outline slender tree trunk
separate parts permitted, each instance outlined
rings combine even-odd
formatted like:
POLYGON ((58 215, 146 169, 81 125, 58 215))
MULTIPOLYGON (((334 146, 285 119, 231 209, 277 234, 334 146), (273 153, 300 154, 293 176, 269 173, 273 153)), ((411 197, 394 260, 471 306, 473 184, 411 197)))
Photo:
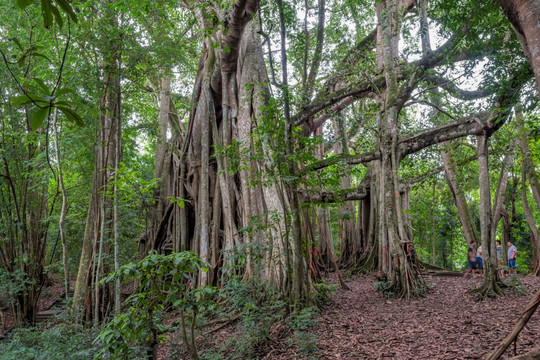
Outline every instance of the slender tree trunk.
MULTIPOLYGON (((114 244, 113 242, 114 250, 114 271, 118 270, 120 268, 119 255, 119 234, 118 225, 119 221, 118 212, 118 183, 119 179, 118 175, 119 163, 119 159, 121 151, 119 147, 120 145, 120 140, 118 137, 118 133, 115 133, 115 144, 116 148, 114 154, 114 173, 113 198, 113 232, 114 244)), ((114 307, 115 315, 119 315, 121 311, 121 287, 120 278, 115 279, 114 292, 114 307)))
POLYGON ((460 222, 462 226, 464 235, 468 245, 474 242, 478 244, 479 240, 472 216, 463 191, 458 181, 457 168, 451 152, 450 145, 447 143, 442 146, 447 148, 440 152, 442 157, 446 180, 451 191, 457 208, 460 222))
MULTIPOLYGON (((301 236, 301 230, 300 209, 298 197, 298 188, 295 180, 289 182, 288 186, 292 216, 291 217, 291 229, 292 241, 294 245, 294 273, 292 291, 293 289, 293 300, 300 304, 304 303, 307 297, 306 279, 307 273, 305 267, 304 242, 301 236)), ((281 43, 282 71, 282 89, 284 101, 285 129, 286 159, 289 175, 294 178, 296 174, 295 163, 291 160, 294 153, 293 132, 293 123, 290 116, 287 60, 286 43, 286 35, 284 13, 282 0, 277 0, 277 4, 279 8, 281 43)))
POLYGON ((435 231, 436 227, 435 226, 435 208, 437 200, 436 196, 434 195, 436 194, 435 190, 435 185, 436 183, 434 181, 433 186, 433 190, 432 209, 431 213, 432 217, 432 265, 435 265, 435 259, 436 255, 435 246, 435 238, 436 240, 435 231))
POLYGON ((59 146, 58 127, 57 120, 58 122, 58 109, 55 107, 53 115, 53 125, 55 148, 55 152, 57 164, 57 168, 58 182, 59 182, 62 195, 62 202, 59 223, 59 233, 62 246, 62 253, 64 272, 64 288, 66 301, 69 297, 69 272, 68 253, 67 244, 65 236, 64 225, 67 209, 67 192, 64 185, 59 146))
MULTIPOLYGON (((339 217, 338 224, 338 237, 340 244, 341 253, 339 263, 348 266, 356 263, 359 255, 358 247, 358 233, 356 232, 355 215, 354 207, 352 202, 346 202, 338 206, 338 213, 339 217)), ((334 154, 346 154, 349 152, 348 147, 348 141, 345 129, 345 119, 338 114, 335 118, 334 127, 335 142, 334 145, 334 154)), ((351 188, 352 184, 352 175, 343 175, 340 180, 340 188, 343 189, 351 188)))
MULTIPOLYGON (((106 316, 105 312, 109 304, 99 304, 97 314, 95 309, 99 299, 99 295, 92 299, 92 290, 95 286, 94 282, 99 276, 100 267, 93 265, 98 247, 97 242, 101 239, 107 240, 109 235, 113 233, 111 217, 113 200, 109 193, 113 190, 109 186, 113 176, 114 169, 121 156, 121 139, 121 112, 120 69, 120 43, 118 38, 107 42, 108 47, 104 49, 103 56, 108 60, 104 69, 103 94, 99 104, 101 110, 96 138, 96 155, 90 200, 82 246, 81 254, 74 292, 73 306, 72 310, 76 318, 82 319, 85 312, 87 320, 97 315, 101 318, 94 321, 98 321, 106 316), (105 214, 104 220, 106 224, 101 228, 101 208, 105 214)), ((117 27, 117 22, 113 14, 107 12, 108 20, 113 27, 117 27)), ((103 298, 112 299, 104 293, 108 287, 103 287, 101 292, 103 298)), ((107 250, 108 246, 101 250, 107 250)))

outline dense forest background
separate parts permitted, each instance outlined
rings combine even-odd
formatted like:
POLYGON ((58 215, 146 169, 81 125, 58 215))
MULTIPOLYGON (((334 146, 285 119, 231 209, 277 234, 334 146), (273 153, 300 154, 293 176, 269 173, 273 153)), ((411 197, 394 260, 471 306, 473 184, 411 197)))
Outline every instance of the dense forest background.
MULTIPOLYGON (((507 264, 508 241, 516 245, 518 273, 540 275, 540 184, 537 174, 540 156, 538 96, 540 89, 540 6, 533 0, 468 1, 426 0, 128 1, 17 0, 0 3, 1 94, 0 99, 0 301, 3 323, 20 329, 23 340, 37 335, 24 327, 36 325, 44 297, 64 297, 62 325, 82 350, 76 357, 155 358, 165 332, 162 321, 173 311, 186 356, 198 358, 195 329, 225 303, 232 307, 255 293, 265 294, 301 324, 306 309, 321 308, 336 287, 327 281, 330 273, 344 290, 350 277, 379 272, 375 288, 389 297, 415 299, 425 296, 433 286, 423 275, 431 271, 465 271, 468 250, 472 241, 483 248, 484 276, 473 292, 478 299, 502 296, 511 284, 502 280, 494 241, 504 246, 502 264, 507 264)), ((54 332, 45 336, 60 344, 54 332)))

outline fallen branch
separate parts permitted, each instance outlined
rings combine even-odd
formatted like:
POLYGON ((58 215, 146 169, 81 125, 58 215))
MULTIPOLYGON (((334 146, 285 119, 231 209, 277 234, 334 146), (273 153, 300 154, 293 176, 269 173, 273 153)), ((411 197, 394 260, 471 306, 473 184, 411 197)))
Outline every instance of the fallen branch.
MULTIPOLYGON (((506 350, 517 337, 521 331, 527 323, 536 310, 540 304, 540 288, 520 316, 512 331, 497 347, 485 360, 495 360, 499 359, 506 350)), ((534 358, 538 360, 538 357, 534 358)))
POLYGON ((463 273, 462 272, 454 271, 443 271, 433 270, 429 270, 424 272, 424 275, 439 276, 449 276, 462 277, 463 275, 463 273))

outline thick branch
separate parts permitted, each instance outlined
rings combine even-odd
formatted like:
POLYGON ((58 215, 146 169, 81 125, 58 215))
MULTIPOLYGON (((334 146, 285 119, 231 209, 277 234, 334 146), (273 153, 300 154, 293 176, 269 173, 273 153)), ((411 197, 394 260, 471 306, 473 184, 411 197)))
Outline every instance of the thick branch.
POLYGON ((521 331, 527 323, 536 310, 540 304, 540 290, 536 292, 536 293, 523 312, 516 323, 512 331, 497 347, 485 360, 495 360, 499 359, 510 345, 517 337, 521 331))
POLYGON ((331 192, 325 191, 315 194, 311 194, 303 193, 303 202, 331 203, 358 200, 362 200, 366 198, 368 193, 366 188, 364 186, 360 186, 356 188, 343 189, 335 192, 331 192))
MULTIPOLYGON (((497 130, 502 125, 502 121, 495 122, 490 120, 490 112, 480 112, 480 113, 462 118, 454 122, 438 126, 424 131, 418 134, 402 138, 397 142, 401 157, 414 153, 435 144, 469 135, 476 135, 484 133, 490 134, 497 130)), ((298 174, 302 175, 312 171, 316 171, 338 163, 357 164, 366 163, 375 160, 380 159, 380 153, 377 149, 372 151, 357 155, 341 154, 327 158, 309 165, 299 171, 298 174)))
POLYGON ((309 172, 315 171, 340 163, 353 164, 357 164, 366 163, 375 160, 380 159, 380 151, 373 151, 357 155, 341 154, 337 155, 318 161, 303 168, 296 173, 301 176, 309 172))
MULTIPOLYGON (((309 104, 303 107, 292 119, 296 126, 303 123, 319 112, 350 96, 357 97, 365 97, 374 92, 378 93, 385 88, 385 79, 384 74, 378 74, 374 78, 356 82, 357 83, 329 84, 323 88, 326 90, 309 104), (333 92, 329 93, 334 87, 340 87, 333 92)), ((451 38, 442 46, 427 56, 415 62, 408 64, 402 64, 399 69, 398 80, 409 79, 415 73, 417 77, 421 75, 427 70, 435 67, 445 60, 458 44, 463 34, 455 35, 451 38)))
POLYGON ((496 93, 496 89, 493 87, 475 90, 473 91, 468 90, 464 90, 460 88, 453 82, 440 76, 431 75, 424 78, 428 81, 447 91, 452 97, 462 100, 473 100, 483 98, 492 95, 496 93))
POLYGON ((257 10, 259 1, 255 0, 237 0, 232 7, 233 9, 227 18, 227 30, 224 35, 220 55, 222 68, 224 72, 233 73, 236 69, 241 37, 244 31, 246 25, 253 17, 257 10))

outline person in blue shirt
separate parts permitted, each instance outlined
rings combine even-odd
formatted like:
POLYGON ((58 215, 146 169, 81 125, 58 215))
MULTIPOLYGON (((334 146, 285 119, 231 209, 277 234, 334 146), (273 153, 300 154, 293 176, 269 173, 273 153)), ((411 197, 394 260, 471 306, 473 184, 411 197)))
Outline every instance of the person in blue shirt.
POLYGON ((516 260, 517 252, 518 252, 516 248, 512 243, 513 242, 508 241, 507 246, 508 244, 508 261, 509 271, 510 275, 515 274, 517 274, 516 260))

